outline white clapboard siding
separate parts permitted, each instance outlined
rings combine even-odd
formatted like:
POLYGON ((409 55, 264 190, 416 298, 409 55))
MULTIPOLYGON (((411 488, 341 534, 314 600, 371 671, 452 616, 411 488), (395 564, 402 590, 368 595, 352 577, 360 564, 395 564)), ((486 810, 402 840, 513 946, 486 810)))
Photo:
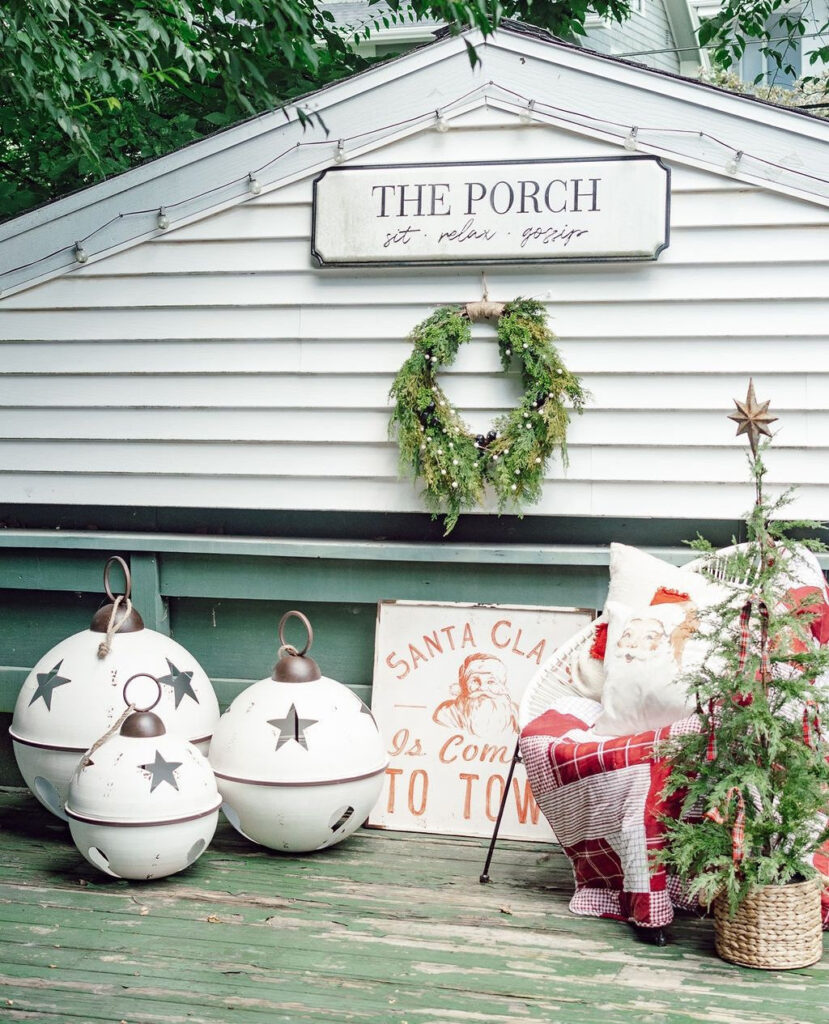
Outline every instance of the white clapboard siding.
MULTIPOLYGON (((360 306, 244 306, 227 308, 191 307, 108 309, 82 309, 75 314, 77 321, 64 309, 17 311, 0 309, 0 333, 16 340, 58 340, 112 338, 115 323, 124 340, 154 338, 174 340, 204 336, 236 339, 276 337, 287 338, 311 338, 340 337, 358 346, 365 340, 394 335, 403 338, 434 309, 434 303, 419 305, 387 305, 373 302, 370 313, 360 306)), ((553 301, 550 305, 550 325, 559 338, 575 340, 610 329, 618 339, 681 337, 690 339, 707 337, 711 329, 719 336, 782 338, 791 333, 824 337, 828 321, 824 300, 709 300, 695 291, 680 302, 651 303, 635 300, 636 288, 630 288, 630 301, 571 304, 564 313, 553 301), (762 308, 763 316, 755 320, 758 307, 762 308)), ((457 301, 480 297, 480 275, 466 274, 458 286, 457 301)), ((425 290, 444 288, 446 273, 440 278, 421 277, 425 290)), ((507 297, 518 295, 516 280, 505 277, 501 289, 508 288, 507 297)), ((492 296, 499 277, 487 274, 492 296)), ((392 288, 393 279, 385 281, 379 289, 385 294, 392 288)))
MULTIPOLYGON (((355 280, 342 274, 272 273, 248 274, 199 274, 188 278, 188 298, 196 307, 221 309, 257 306, 302 305, 367 307, 383 278, 377 272, 355 280)), ((635 289, 640 303, 688 303, 686 268, 643 263, 620 270, 562 268, 555 276, 529 268, 512 279, 529 295, 543 294, 558 307, 621 303, 635 289)), ((36 289, 9 298, 7 310, 178 307, 182 300, 180 275, 169 274, 87 278, 76 280, 62 279, 51 284, 48 296, 36 294, 36 289)), ((800 264, 797 272, 782 275, 777 266, 757 266, 744 273, 725 274, 720 267, 698 267, 694 280, 706 302, 806 299, 825 300, 827 265, 800 264)), ((416 303, 422 294, 422 282, 413 275, 402 276, 395 282, 394 295, 405 304, 416 303)), ((458 302, 460 272, 432 285, 434 303, 458 302)))
MULTIPOLYGON (((139 250, 132 249, 113 255, 105 261, 75 273, 74 277, 91 276, 96 278, 122 276, 208 273, 213 274, 258 272, 271 273, 291 273, 286 268, 301 267, 309 262, 309 241, 307 233, 293 238, 269 238, 198 240, 181 238, 181 232, 175 232, 164 239, 146 242, 139 250)), ((829 264, 829 249, 823 236, 824 224, 820 223, 801 225, 747 225, 738 233, 723 225, 690 224, 682 228, 673 223, 671 246, 660 255, 659 265, 683 266, 691 264, 713 267, 729 264, 756 264, 760 253, 775 252, 775 262, 829 264)), ((556 269, 556 275, 565 272, 565 267, 556 269)))
MULTIPOLYGON (((0 301, 0 483, 6 502, 387 511, 420 511, 420 485, 398 475, 397 447, 389 438, 389 387, 411 348, 405 337, 436 306, 480 297, 479 268, 314 269, 310 260, 311 181, 309 177, 0 301)), ((768 467, 772 484, 800 484, 797 513, 829 518, 829 214, 820 206, 675 162, 672 168, 671 245, 655 264, 491 267, 486 274, 490 295, 499 300, 527 294, 546 302, 563 357, 592 393, 587 410, 571 424, 569 469, 553 459, 537 515, 737 518, 750 500, 743 443, 726 417, 753 374, 760 399, 770 398, 780 432, 768 467)), ((554 128, 500 127, 474 116, 460 132, 423 132, 363 158, 368 163, 492 158, 493 154, 562 156, 619 155, 619 147, 554 128)), ((521 395, 516 376, 501 374, 492 327, 476 325, 471 343, 441 377, 447 393, 475 431, 485 429, 521 395)))
MULTIPOLYGON (((369 339, 354 347, 346 337, 324 339, 212 339, 164 341, 164 368, 157 367, 158 342, 145 340, 54 341, 0 342, 0 380, 9 375, 33 377, 41 381, 46 367, 50 378, 66 375, 132 375, 145 381, 136 381, 135 388, 147 386, 145 378, 178 374, 279 374, 291 370, 311 374, 395 374, 412 349, 404 338, 369 339)), ((785 346, 787 372, 829 373, 829 347, 823 338, 789 332, 772 338, 740 337, 736 334, 701 337, 666 336, 628 339, 623 347, 616 338, 560 338, 557 345, 569 369, 577 373, 630 373, 632 367, 647 366, 650 373, 690 373, 715 360, 720 373, 742 374, 749 361, 754 374, 772 374, 780 369, 780 347, 785 346)), ((447 380, 470 373, 499 375, 500 365, 492 331, 477 327, 470 343, 460 351, 454 364, 442 371, 447 380)))
MULTIPOLYGON (((206 441, 351 444, 355 443, 376 444, 390 423, 387 410, 337 409, 338 434, 330 437, 330 423, 315 410, 276 408, 134 408, 6 407, 0 410, 0 439, 92 440, 201 442, 206 441)), ((590 414, 573 416, 567 445, 571 452, 580 447, 607 448, 660 445, 689 446, 689 436, 697 447, 742 448, 741 442, 724 432, 717 418, 704 411, 685 411, 680 418, 671 410, 655 410, 645 419, 637 409, 599 409, 591 405, 590 414)), ((787 411, 776 442, 778 448, 825 448, 829 429, 829 411, 797 411, 787 411)), ((488 429, 497 410, 471 408, 462 410, 464 418, 473 430, 488 429)), ((54 446, 58 458, 61 447, 54 446)))
MULTIPOLYGON (((330 409, 389 409, 387 396, 394 377, 390 374, 287 374, 161 375, 151 378, 128 375, 51 377, 47 382, 32 375, 0 377, 0 401, 4 405, 41 405, 48 399, 49 407, 119 407, 226 408, 312 408, 325 417, 330 409)), ((585 374, 582 381, 592 396, 589 409, 706 410, 716 414, 727 409, 732 395, 745 390, 746 378, 741 374, 711 376, 702 374, 649 374, 640 376, 633 372, 625 374, 585 374)), ((829 408, 829 374, 758 375, 754 382, 760 391, 774 390, 776 411, 829 408)), ((459 374, 446 383, 447 398, 460 409, 477 408, 495 411, 510 407, 516 399, 517 383, 499 375, 459 374)))
MULTIPOLYGON (((0 441, 0 459, 11 472, 87 472, 98 473, 179 475, 182 465, 192 474, 231 480, 238 476, 295 477, 341 476, 346 478, 395 479, 398 467, 397 448, 392 444, 362 444, 242 442, 137 442, 125 446, 118 440, 53 442, 41 440, 0 441)), ((565 477, 571 482, 628 481, 634 476, 644 481, 729 483, 734 467, 737 447, 702 449, 683 444, 659 446, 613 447, 612 451, 598 446, 573 448, 565 473, 558 464, 550 472, 549 479, 565 477)), ((781 483, 781 467, 784 463, 786 480, 791 482, 829 484, 829 460, 814 467, 810 450, 790 449, 778 465, 769 468, 768 481, 781 483)))

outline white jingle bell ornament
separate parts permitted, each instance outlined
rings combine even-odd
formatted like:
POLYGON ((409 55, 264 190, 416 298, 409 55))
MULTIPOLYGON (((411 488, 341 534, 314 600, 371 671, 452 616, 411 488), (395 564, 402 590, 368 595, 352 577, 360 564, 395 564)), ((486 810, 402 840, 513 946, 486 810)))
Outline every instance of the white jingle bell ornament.
POLYGON ((163 689, 159 681, 147 673, 137 673, 124 684, 123 698, 126 703, 128 685, 141 676, 151 679, 159 690, 155 701, 140 711, 130 704, 120 720, 86 752, 78 764, 71 779, 65 810, 73 840, 84 858, 98 869, 114 877, 143 880, 162 877, 181 871, 196 861, 215 834, 221 800, 208 760, 193 744, 166 731, 162 719, 151 710, 161 701, 163 689))
POLYGON ((307 653, 314 637, 307 617, 290 610, 279 623, 280 657, 271 678, 260 680, 237 696, 216 727, 209 754, 223 801, 222 810, 237 830, 253 841, 278 851, 310 852, 332 846, 353 833, 366 818, 380 795, 387 761, 383 742, 370 709, 345 685, 321 675, 318 665, 307 653), (309 634, 302 652, 285 644, 283 626, 291 615, 301 619, 309 634))
POLYGON ((46 808, 65 820, 64 806, 70 780, 81 755, 114 724, 123 711, 122 691, 124 680, 140 671, 151 670, 162 686, 161 712, 170 729, 206 751, 219 715, 218 703, 210 681, 193 656, 171 638, 146 627, 130 600, 131 581, 128 566, 116 555, 105 563, 104 586, 109 601, 96 612, 89 629, 64 639, 40 659, 24 681, 16 703, 10 733, 18 766, 27 786, 46 808), (125 573, 125 594, 113 596, 108 575, 116 562, 125 573))

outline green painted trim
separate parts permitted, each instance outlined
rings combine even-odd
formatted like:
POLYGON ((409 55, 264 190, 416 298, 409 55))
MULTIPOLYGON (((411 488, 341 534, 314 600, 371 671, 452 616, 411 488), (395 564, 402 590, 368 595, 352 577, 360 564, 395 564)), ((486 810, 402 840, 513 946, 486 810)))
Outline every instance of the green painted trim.
POLYGON ((21 687, 31 668, 12 666, 0 666, 0 713, 12 713, 21 687))
POLYGON ((168 607, 161 594, 160 574, 158 558, 153 554, 133 554, 130 559, 130 569, 132 580, 132 600, 136 607, 141 609, 141 614, 146 627, 170 636, 170 625, 168 607))
MULTIPOLYGON (((207 537, 199 535, 62 532, 34 530, 2 530, 0 534, 0 549, 66 550, 120 552, 159 552, 188 554, 320 559, 338 559, 395 562, 489 563, 503 565, 587 565, 606 566, 609 562, 609 547, 602 545, 498 545, 475 544, 442 545, 375 541, 288 540, 251 537, 207 537)), ((695 556, 685 547, 652 547, 646 549, 659 557, 681 564, 695 556)))

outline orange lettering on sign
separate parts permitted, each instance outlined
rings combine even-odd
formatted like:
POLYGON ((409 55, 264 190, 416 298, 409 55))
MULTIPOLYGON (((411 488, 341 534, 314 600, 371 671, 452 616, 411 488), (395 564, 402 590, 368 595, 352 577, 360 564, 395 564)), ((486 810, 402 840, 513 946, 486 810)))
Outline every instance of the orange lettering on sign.
POLYGON ((519 649, 518 645, 522 635, 522 631, 519 627, 512 649, 515 654, 519 656, 525 656, 525 652, 519 649))
POLYGON ((404 679, 409 673, 410 669, 406 661, 402 659, 397 658, 397 654, 393 651, 386 657, 386 663, 390 669, 394 670, 401 666, 403 670, 401 675, 400 674, 395 677, 399 680, 404 679))
POLYGON ((496 635, 500 627, 506 627, 507 631, 511 629, 511 622, 507 620, 500 620, 492 627, 491 636, 491 642, 497 647, 502 649, 509 646, 510 640, 509 635, 502 642, 496 635))
POLYGON ((475 774, 460 773, 458 777, 466 782, 463 816, 465 820, 471 819, 471 808, 472 782, 478 780, 479 776, 475 774))
POLYGON ((426 807, 428 792, 429 778, 426 771, 419 769, 413 772, 410 779, 408 797, 408 801, 409 811, 415 816, 422 816, 425 811, 426 807), (418 779, 422 780, 419 803, 416 806, 415 799, 415 791, 418 779))
POLYGON ((485 812, 488 819, 493 822, 496 820, 499 807, 504 794, 505 784, 504 778, 499 775, 493 775, 488 780, 486 788, 486 803, 485 812), (496 787, 497 782, 498 793, 497 797, 493 800, 493 791, 496 787))
POLYGON ((389 791, 387 805, 387 813, 394 813, 395 806, 395 790, 396 776, 404 774, 402 769, 388 767, 385 772, 389 779, 389 791))
POLYGON ((463 735, 457 734, 448 738, 439 750, 439 760, 443 763, 448 764, 453 762, 458 758, 456 753, 449 754, 451 748, 463 743, 463 735))
POLYGON ((512 783, 513 792, 516 800, 516 804, 518 819, 521 824, 525 824, 529 813, 532 824, 537 824, 540 814, 540 810, 534 798, 530 789, 529 781, 525 779, 524 786, 523 799, 522 800, 521 788, 518 779, 513 778, 512 783))
POLYGON ((425 656, 414 644, 410 643, 409 646, 409 651, 412 661, 412 668, 415 669, 418 667, 418 661, 425 661, 427 660, 425 656))
POLYGON ((454 641, 453 634, 455 628, 454 624, 446 627, 443 627, 439 630, 446 635, 450 648, 453 652, 455 649, 455 645, 454 641))

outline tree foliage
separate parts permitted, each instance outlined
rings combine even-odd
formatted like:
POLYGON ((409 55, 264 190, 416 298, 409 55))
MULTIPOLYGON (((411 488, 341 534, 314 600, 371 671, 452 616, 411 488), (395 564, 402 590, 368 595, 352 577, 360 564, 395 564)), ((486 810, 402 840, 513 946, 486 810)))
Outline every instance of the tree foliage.
MULTIPOLYGON (((0 7, 0 216, 13 216, 20 211, 180 147, 218 129, 281 104, 368 65, 336 28, 332 14, 317 0, 138 0, 130 5, 113 0, 11 0, 0 7)), ((565 36, 580 33, 589 10, 621 19, 627 12, 628 0, 444 0, 390 0, 380 16, 385 22, 430 17, 449 23, 456 30, 470 24, 489 34, 503 16, 520 17, 565 36)))
MULTIPOLYGON (((809 55, 810 65, 829 64, 829 21, 820 20, 826 16, 816 11, 815 0, 807 0, 794 4, 789 0, 723 0, 718 13, 702 22, 699 32, 699 45, 710 47, 711 60, 716 65, 727 70, 740 60, 750 42, 758 42, 762 56, 767 58, 770 67, 788 76, 800 79, 801 71, 795 57, 809 34, 816 33, 809 55)), ((806 82, 817 81, 817 75, 805 75, 806 82)), ((775 76, 772 71, 767 84, 775 85, 775 76)), ((759 81, 765 76, 761 75, 755 80, 759 81)))

